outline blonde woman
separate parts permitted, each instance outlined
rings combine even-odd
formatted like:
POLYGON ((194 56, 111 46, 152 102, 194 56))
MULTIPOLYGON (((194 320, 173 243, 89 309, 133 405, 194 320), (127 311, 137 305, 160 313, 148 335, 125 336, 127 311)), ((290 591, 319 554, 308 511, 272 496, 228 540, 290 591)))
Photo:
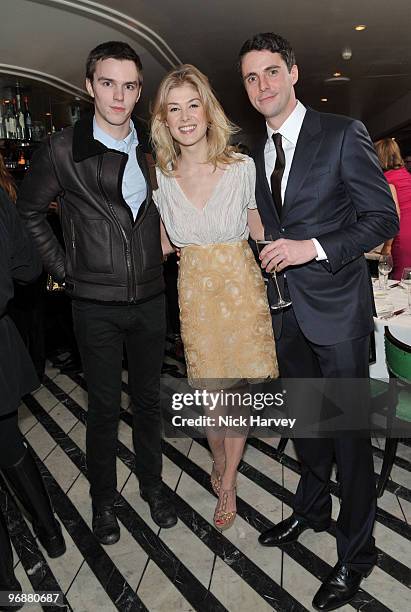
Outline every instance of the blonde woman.
MULTIPOLYGON (((153 194, 162 218, 163 252, 168 253, 173 248, 170 242, 181 250, 178 287, 182 338, 184 346, 189 384, 198 389, 217 390, 237 387, 242 382, 279 376, 271 320, 261 273, 247 241, 249 234, 255 239, 264 238, 264 231, 255 202, 255 167, 251 159, 234 151, 228 143, 234 129, 212 91, 207 78, 194 66, 188 64, 169 72, 160 85, 153 111, 151 137, 156 150, 158 190, 153 194)), ((245 431, 232 435, 208 428, 207 436, 213 457, 211 484, 219 498, 214 517, 214 525, 221 530, 230 527, 236 515, 236 476, 246 437, 245 431)))

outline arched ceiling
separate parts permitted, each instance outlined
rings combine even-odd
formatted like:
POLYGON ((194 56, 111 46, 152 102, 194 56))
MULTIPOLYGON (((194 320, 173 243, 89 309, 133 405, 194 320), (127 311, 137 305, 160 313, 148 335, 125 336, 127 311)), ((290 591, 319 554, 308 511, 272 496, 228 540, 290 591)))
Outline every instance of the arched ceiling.
POLYGON ((158 83, 167 70, 181 62, 192 62, 207 74, 231 118, 251 133, 260 122, 248 104, 235 68, 238 50, 245 39, 259 31, 275 30, 291 40, 296 51, 300 72, 297 93, 304 102, 316 108, 352 115, 363 119, 373 134, 377 135, 398 127, 411 119, 411 47, 409 43, 411 20, 411 0, 396 0, 390 3, 382 0, 223 0, 98 0, 2 0, 1 9, 3 17, 0 29, 0 71, 12 74, 29 74, 82 96, 84 92, 84 63, 90 49, 104 40, 124 40, 133 46, 142 58, 144 69, 144 90, 139 112, 146 116, 158 83), (350 82, 337 85, 326 85, 323 80, 337 71, 351 78, 350 82), (352 59, 344 62, 340 52, 347 46, 352 49, 352 59), (367 23, 365 32, 354 32, 353 25, 367 23), (328 103, 321 103, 322 97, 328 97, 328 103))

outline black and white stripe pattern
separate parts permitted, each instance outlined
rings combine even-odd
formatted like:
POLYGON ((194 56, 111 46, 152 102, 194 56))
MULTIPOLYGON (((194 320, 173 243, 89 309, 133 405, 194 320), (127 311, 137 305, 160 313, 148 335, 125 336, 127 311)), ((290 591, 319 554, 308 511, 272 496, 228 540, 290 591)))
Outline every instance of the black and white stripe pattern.
MULTIPOLYGON (((0 493, 0 506, 6 512, 16 553, 16 573, 26 591, 61 589, 65 597, 62 609, 80 612, 121 610, 180 611, 254 611, 276 610, 285 612, 311 610, 311 600, 320 583, 336 560, 334 523, 326 533, 305 532, 299 542, 280 549, 265 549, 257 544, 259 533, 289 515, 291 498, 297 484, 299 467, 290 442, 281 458, 276 452, 277 441, 252 439, 248 443, 238 478, 238 515, 234 527, 222 534, 211 525, 216 500, 209 484, 210 459, 203 441, 184 438, 165 440, 163 445, 165 481, 176 505, 179 521, 174 529, 161 530, 152 522, 146 503, 141 500, 132 470, 134 461, 125 373, 117 461, 119 499, 116 506, 121 528, 121 540, 113 546, 102 547, 91 532, 91 512, 84 453, 87 410, 85 384, 82 376, 67 377, 50 368, 44 386, 21 406, 21 427, 37 458, 66 538, 68 549, 65 556, 53 561, 44 556, 12 499, 4 493, 0 493)), ((401 444, 391 481, 379 505, 375 534, 379 553, 377 566, 353 602, 340 610, 360 609, 369 612, 403 611, 409 608, 411 573, 409 567, 411 526, 411 445, 401 444)), ((163 373, 173 385, 174 379, 184 375, 183 365, 168 352, 163 373)), ((381 467, 381 451, 375 441, 374 453, 376 473, 381 467)), ((334 520, 338 511, 337 489, 334 483, 334 520)))

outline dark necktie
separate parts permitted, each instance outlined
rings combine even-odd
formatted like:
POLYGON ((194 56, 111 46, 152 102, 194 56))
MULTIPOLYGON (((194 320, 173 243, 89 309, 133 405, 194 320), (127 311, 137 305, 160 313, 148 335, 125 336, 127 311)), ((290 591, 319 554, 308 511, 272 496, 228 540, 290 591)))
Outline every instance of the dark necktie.
POLYGON ((276 160, 274 169, 271 176, 271 188, 272 196, 279 216, 281 219, 282 207, 281 186, 281 182, 285 167, 285 155, 282 146, 282 137, 280 133, 274 133, 272 136, 276 151, 276 160))

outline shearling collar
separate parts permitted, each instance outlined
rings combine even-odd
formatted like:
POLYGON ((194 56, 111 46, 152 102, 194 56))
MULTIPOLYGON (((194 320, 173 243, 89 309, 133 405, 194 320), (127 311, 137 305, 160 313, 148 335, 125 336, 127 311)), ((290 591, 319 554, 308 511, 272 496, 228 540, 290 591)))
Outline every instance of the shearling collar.
MULTIPOLYGON (((100 142, 94 139, 93 134, 93 114, 88 114, 75 123, 73 130, 73 158, 75 162, 79 162, 91 157, 105 153, 108 149, 100 142)), ((144 152, 150 153, 148 134, 145 129, 140 129, 136 121, 132 116, 132 120, 138 136, 139 144, 144 152)))

